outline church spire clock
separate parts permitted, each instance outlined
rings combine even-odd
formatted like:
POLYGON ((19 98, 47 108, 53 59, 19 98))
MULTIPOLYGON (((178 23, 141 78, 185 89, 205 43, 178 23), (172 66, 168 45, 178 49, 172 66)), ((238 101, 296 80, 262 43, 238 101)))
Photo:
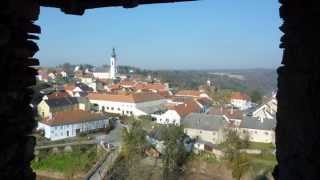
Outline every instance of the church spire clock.
POLYGON ((113 47, 111 56, 110 61, 110 79, 116 79, 116 75, 117 71, 116 66, 116 56, 115 47, 114 49, 113 47))

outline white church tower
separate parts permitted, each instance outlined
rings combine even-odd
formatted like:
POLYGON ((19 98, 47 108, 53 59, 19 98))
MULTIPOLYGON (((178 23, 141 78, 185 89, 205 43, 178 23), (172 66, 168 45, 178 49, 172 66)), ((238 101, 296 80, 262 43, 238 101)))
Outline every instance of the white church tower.
POLYGON ((116 57, 115 48, 113 48, 110 60, 110 79, 116 79, 117 68, 116 67, 116 57))

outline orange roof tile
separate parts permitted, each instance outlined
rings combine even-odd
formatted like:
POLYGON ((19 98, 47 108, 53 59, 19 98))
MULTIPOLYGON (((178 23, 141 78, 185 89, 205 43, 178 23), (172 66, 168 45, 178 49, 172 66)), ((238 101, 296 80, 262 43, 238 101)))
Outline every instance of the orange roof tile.
POLYGON ((54 99, 66 97, 70 97, 69 94, 63 91, 57 91, 59 92, 54 92, 48 95, 47 94, 48 99, 54 99))
POLYGON ((101 100, 119 102, 138 103, 143 102, 159 100, 163 99, 165 98, 161 96, 156 93, 148 92, 143 92, 139 93, 121 94, 120 93, 114 94, 109 94, 93 93, 89 93, 87 97, 88 97, 89 100, 101 100))
POLYGON ((75 110, 77 111, 66 111, 58 112, 53 114, 51 119, 49 118, 47 118, 40 123, 42 123, 53 126, 55 125, 70 124, 78 123, 83 122, 93 121, 98 120, 102 120, 107 118, 104 115, 96 113, 92 113, 85 111, 79 110, 75 110))
POLYGON ((184 117, 193 112, 199 112, 201 111, 201 107, 199 106, 195 100, 191 99, 187 99, 183 104, 179 104, 175 106, 168 106, 168 110, 169 109, 175 110, 181 117, 184 117))
POLYGON ((240 92, 233 92, 231 95, 231 99, 235 99, 246 100, 250 100, 250 97, 247 95, 240 92))
POLYGON ((200 93, 201 95, 200 91, 192 90, 180 90, 182 91, 178 91, 175 95, 176 96, 189 96, 196 97, 200 97, 200 93))

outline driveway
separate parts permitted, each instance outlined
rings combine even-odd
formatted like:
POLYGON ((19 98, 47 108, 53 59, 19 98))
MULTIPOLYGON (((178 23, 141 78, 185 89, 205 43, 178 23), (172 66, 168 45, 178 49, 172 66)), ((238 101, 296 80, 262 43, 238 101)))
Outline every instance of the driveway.
POLYGON ((118 119, 115 123, 115 128, 108 133, 110 134, 105 134, 97 135, 95 136, 97 143, 100 143, 102 141, 105 143, 109 143, 114 145, 115 147, 119 147, 121 145, 122 141, 122 125, 121 125, 119 120, 118 119))

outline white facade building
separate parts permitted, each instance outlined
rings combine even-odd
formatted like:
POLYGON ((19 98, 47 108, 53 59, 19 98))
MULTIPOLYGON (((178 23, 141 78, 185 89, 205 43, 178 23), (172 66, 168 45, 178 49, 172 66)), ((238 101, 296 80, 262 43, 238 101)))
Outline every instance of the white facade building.
POLYGON ((92 113, 84 111, 68 111, 66 112, 59 112, 54 114, 50 117, 38 123, 37 129, 41 129, 44 130, 44 136, 51 140, 58 140, 70 137, 74 137, 78 135, 82 132, 89 132, 97 129, 106 128, 109 124, 108 118, 100 114, 92 113))
POLYGON ((246 116, 243 120, 240 125, 240 134, 243 138, 247 136, 249 136, 249 141, 251 142, 270 143, 274 143, 275 141, 275 134, 274 130, 276 126, 276 120, 275 118, 269 119, 260 119, 256 117, 250 117, 246 116))
POLYGON ((226 127, 228 123, 223 116, 211 115, 204 114, 200 113, 192 113, 187 116, 186 116, 182 122, 182 124, 184 128, 184 133, 188 135, 191 138, 201 142, 206 142, 214 144, 218 144, 224 141, 225 137, 224 133, 226 127))
POLYGON ((102 70, 100 70, 92 72, 93 77, 96 79, 116 79, 117 77, 117 59, 114 47, 113 49, 110 60, 110 67, 109 72, 102 70))
POLYGON ((166 105, 168 106, 166 111, 160 111, 151 115, 154 119, 155 118, 157 123, 160 124, 173 124, 179 126, 180 126, 182 119, 186 116, 191 113, 200 113, 201 111, 201 107, 197 101, 191 98, 190 99, 186 99, 182 102, 175 102, 170 100, 168 104, 166 105))
POLYGON ((162 114, 152 114, 151 116, 157 120, 155 121, 159 124, 171 124, 180 125, 181 121, 181 117, 178 113, 177 111, 173 110, 168 110, 162 114))
POLYGON ((151 114, 157 111, 166 104, 167 100, 155 93, 142 93, 120 94, 104 94, 92 93, 88 95, 88 98, 93 107, 96 107, 98 111, 103 112, 113 113, 123 115, 132 116, 130 115, 138 116, 151 114))
POLYGON ((235 107, 241 109, 239 110, 244 110, 248 109, 252 107, 252 104, 250 100, 250 97, 246 95, 239 92, 234 92, 231 96, 230 103, 235 107))
POLYGON ((106 72, 93 72, 93 74, 94 78, 99 79, 110 79, 110 73, 106 72))
POLYGON ((113 48, 112 54, 110 60, 110 79, 116 79, 117 67, 115 48, 113 48))

